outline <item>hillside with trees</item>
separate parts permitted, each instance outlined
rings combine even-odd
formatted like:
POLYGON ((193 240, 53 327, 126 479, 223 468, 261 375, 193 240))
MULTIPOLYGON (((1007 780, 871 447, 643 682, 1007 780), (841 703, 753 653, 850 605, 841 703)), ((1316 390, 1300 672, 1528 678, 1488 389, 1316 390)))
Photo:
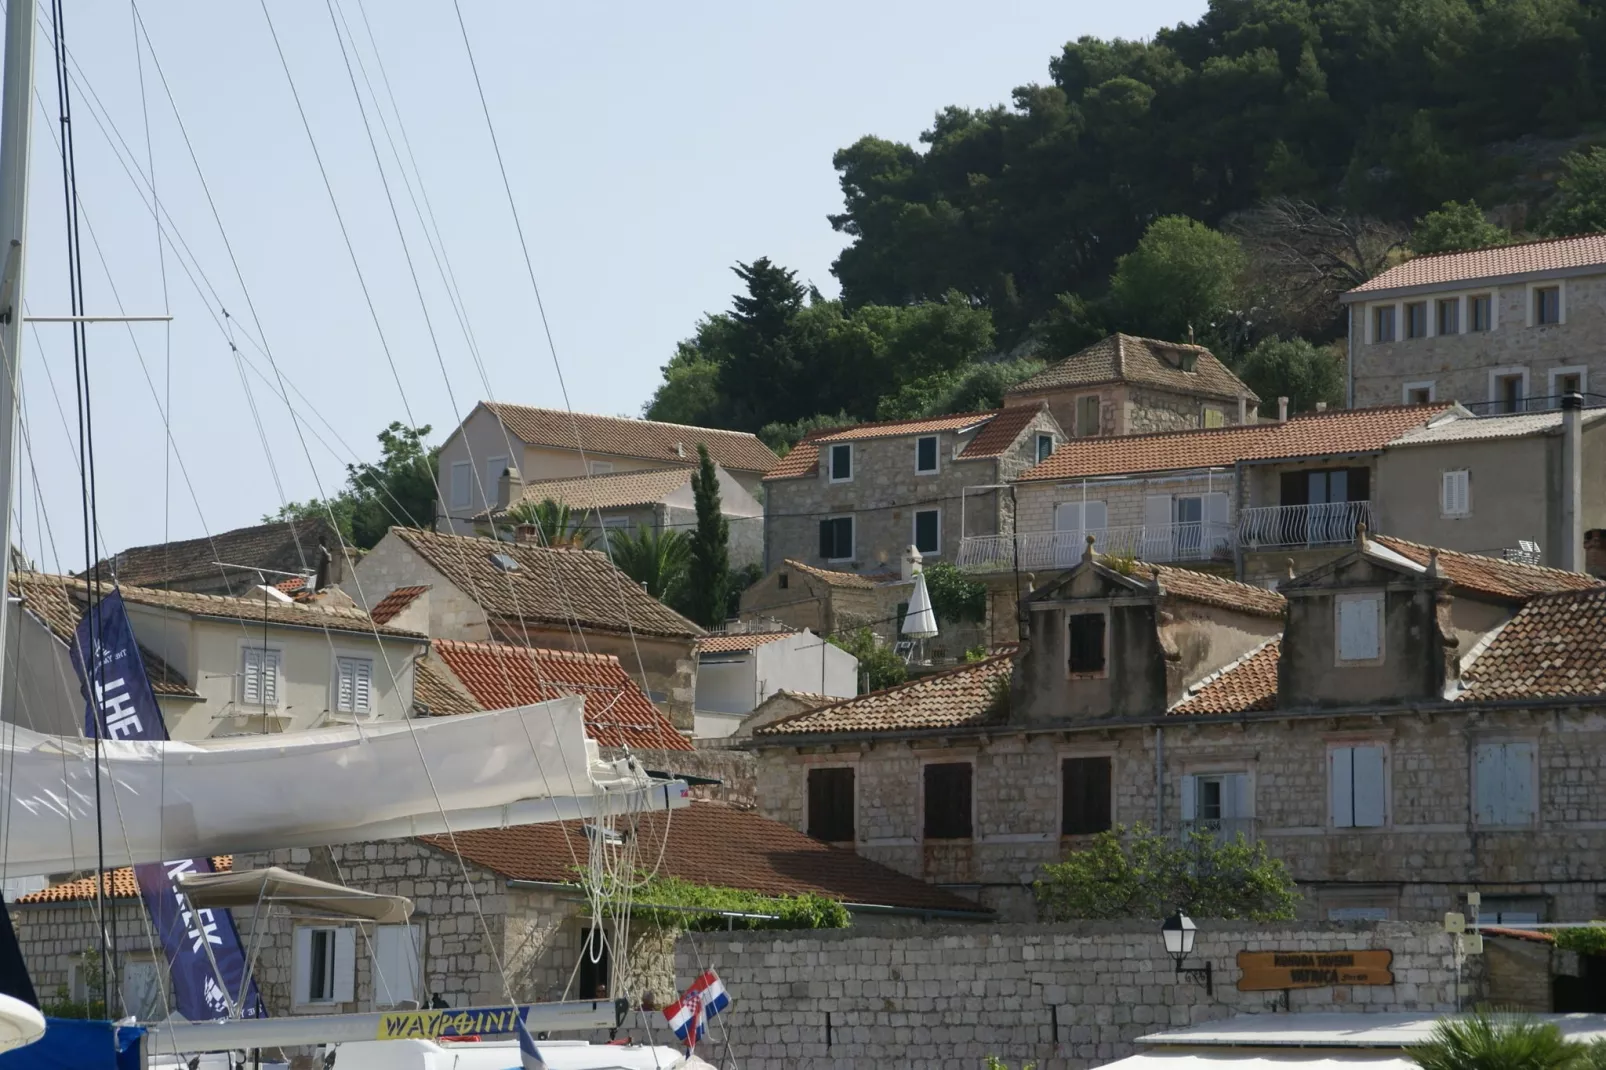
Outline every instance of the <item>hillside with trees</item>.
POLYGON ((1403 256, 1606 227, 1606 127, 1606 16, 1588 0, 1215 0, 1199 21, 1161 30, 1149 41, 1074 40, 1049 60, 1046 80, 1016 87, 1007 106, 941 109, 917 147, 869 135, 835 154, 845 205, 829 221, 849 242, 833 265, 843 296, 826 301, 764 258, 736 267, 744 286, 730 311, 707 315, 673 356, 646 414, 655 418, 749 429, 785 443, 813 424, 952 411, 992 402, 1011 381, 1113 329, 1208 344, 1243 373, 1264 399, 1286 392, 1300 405, 1332 399, 1342 380, 1337 295, 1403 256))

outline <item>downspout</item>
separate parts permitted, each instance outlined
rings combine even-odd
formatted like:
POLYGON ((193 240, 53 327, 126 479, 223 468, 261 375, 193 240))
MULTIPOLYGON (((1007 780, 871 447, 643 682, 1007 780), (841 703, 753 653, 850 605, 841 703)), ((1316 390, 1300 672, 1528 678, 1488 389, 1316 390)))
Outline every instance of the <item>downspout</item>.
POLYGON ((1583 571, 1583 536, 1581 503, 1582 489, 1581 418, 1582 395, 1570 392, 1561 398, 1563 432, 1562 453, 1561 553, 1560 568, 1573 572, 1583 571))
POLYGON ((1155 828, 1156 833, 1164 833, 1164 726, 1156 726, 1155 733, 1156 744, 1155 749, 1156 758, 1155 777, 1155 797, 1156 801, 1155 828))

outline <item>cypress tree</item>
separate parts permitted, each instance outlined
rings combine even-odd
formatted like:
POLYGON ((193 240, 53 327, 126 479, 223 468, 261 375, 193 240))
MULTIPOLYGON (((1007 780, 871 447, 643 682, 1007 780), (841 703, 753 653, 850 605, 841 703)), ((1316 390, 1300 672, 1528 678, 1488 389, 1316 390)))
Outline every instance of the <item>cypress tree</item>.
POLYGON ((710 627, 720 624, 725 618, 729 581, 728 522, 723 515, 717 473, 704 444, 698 444, 699 468, 692 478, 697 522, 692 542, 687 580, 689 616, 701 626, 710 627))

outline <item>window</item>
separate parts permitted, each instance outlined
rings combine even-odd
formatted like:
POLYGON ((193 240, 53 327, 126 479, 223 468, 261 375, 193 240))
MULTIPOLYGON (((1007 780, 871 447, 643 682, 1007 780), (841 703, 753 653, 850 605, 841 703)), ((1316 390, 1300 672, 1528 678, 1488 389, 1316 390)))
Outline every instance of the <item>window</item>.
POLYGON ((355 930, 348 928, 322 928, 302 927, 295 930, 293 974, 294 1002, 299 1005, 325 1003, 344 1003, 353 1001, 355 930))
POLYGON ((151 959, 129 959, 123 963, 121 991, 128 1013, 143 1021, 158 1020, 166 1016, 160 973, 162 965, 151 959))
POLYGON ((1036 439, 1036 460, 1040 463, 1050 457, 1054 451, 1054 436, 1050 434, 1037 434, 1036 439))
POLYGON ((1531 742, 1480 743, 1474 750, 1474 823, 1481 827, 1532 827, 1536 813, 1536 745, 1531 742))
POLYGON ((808 775, 808 836, 827 842, 849 842, 855 839, 855 771, 853 767, 811 768, 808 775))
POLYGON ((1333 827, 1341 828, 1381 827, 1387 823, 1387 784, 1385 772, 1385 747, 1379 743, 1333 746, 1329 752, 1330 804, 1333 827))
POLYGON ((1442 473, 1441 508, 1442 514, 1446 516, 1464 516, 1470 514, 1470 470, 1451 470, 1442 473))
POLYGON ((1526 384, 1527 375, 1525 370, 1507 371, 1497 370, 1491 374, 1491 398, 1496 412, 1505 413, 1517 413, 1525 410, 1524 400, 1527 393, 1526 384))
POLYGON ((1468 312, 1468 330, 1475 332, 1486 332, 1493 329, 1493 301, 1491 295, 1475 295, 1467 298, 1468 312))
POLYGON ((1395 317, 1396 310, 1393 305, 1374 307, 1373 314, 1373 341, 1377 343, 1392 342, 1396 340, 1395 317))
POLYGON ((380 1006, 396 1006, 411 1002, 420 1002, 420 957, 421 931, 417 925, 394 924, 376 926, 374 931, 372 968, 374 989, 374 1002, 380 1006))
POLYGON ((1419 381, 1404 384, 1402 392, 1402 403, 1409 405, 1419 405, 1431 403, 1435 397, 1435 381, 1419 381))
POLYGON ((1535 287, 1533 291, 1533 317, 1535 325, 1551 325, 1560 323, 1562 314, 1560 287, 1556 286, 1535 287))
POLYGON ((603 932, 597 928, 583 930, 578 971, 579 999, 607 998, 610 969, 610 954, 603 932))
POLYGON ((1549 903, 1545 897, 1523 896, 1483 896, 1478 911, 1479 922, 1485 924, 1508 925, 1536 925, 1547 921, 1549 903))
POLYGON ((1413 339, 1425 338, 1428 333, 1428 307, 1425 301, 1407 303, 1405 306, 1407 337, 1413 339))
POLYGON ((789 581, 790 577, 788 573, 782 572, 777 579, 777 585, 778 589, 783 590, 789 589, 789 581))
POLYGON ((271 707, 279 705, 278 689, 282 651, 273 648, 249 647, 243 648, 240 696, 240 701, 245 704, 271 707))
POLYGON ((853 448, 851 443, 831 445, 829 453, 829 481, 834 483, 850 481, 852 477, 853 448))
POLYGON ((1452 335, 1460 333, 1460 300, 1453 298, 1438 301, 1436 305, 1436 333, 1440 335, 1452 335))
POLYGON ((614 465, 612 462, 600 461, 590 461, 588 464, 588 470, 590 475, 605 475, 614 473, 614 465))
POLYGON ((373 663, 371 659, 354 657, 336 657, 336 685, 335 708, 338 712, 367 713, 372 709, 371 693, 373 663))
POLYGON ((1105 639, 1106 635, 1106 618, 1103 612, 1070 614, 1068 618, 1068 669, 1071 674, 1098 673, 1104 671, 1106 663, 1105 639))
POLYGON ((850 561, 854 555, 854 518, 849 516, 828 519, 820 522, 820 556, 828 561, 850 561))
POLYGON ((467 508, 471 505, 472 482, 473 478, 471 462, 458 462, 451 465, 451 479, 450 500, 453 508, 467 508))
POLYGON ((1225 412, 1218 407, 1204 407, 1202 414, 1202 426, 1206 428, 1219 428, 1225 425, 1225 412))
POLYGON ((1570 366, 1552 369, 1549 374, 1549 386, 1550 404, 1552 408, 1559 408, 1561 396, 1573 393, 1584 394, 1587 388, 1587 366, 1570 366))
POLYGON ((1335 603, 1338 662, 1374 662, 1381 658, 1380 632, 1382 596, 1374 594, 1358 595, 1339 595, 1335 603))
POLYGON ((1084 835, 1102 832, 1112 828, 1112 759, 1108 757, 1065 758, 1062 762, 1062 835, 1084 835))
POLYGON ((488 477, 484 489, 486 499, 493 503, 499 499, 501 481, 510 464, 508 456, 490 457, 487 462, 488 477))
POLYGON ((1241 832, 1247 834, 1251 832, 1254 812, 1252 783, 1248 772, 1214 772, 1183 776, 1180 792, 1181 814, 1185 831, 1209 830, 1231 838, 1241 832))
POLYGON ((1090 437, 1100 435, 1102 428, 1101 399, 1096 395, 1081 396, 1077 401, 1075 434, 1081 437, 1090 437))
POLYGON ((972 788, 973 766, 968 762, 926 764, 923 769, 924 785, 924 839, 931 840, 971 838, 973 834, 972 811, 972 788))
POLYGON ((913 541, 916 548, 922 555, 941 553, 940 510, 915 510, 913 517, 913 541))
POLYGON ((939 440, 936 435, 919 437, 916 441, 916 473, 921 474, 927 474, 936 473, 939 469, 939 440))
MULTIPOLYGON (((1370 469, 1363 467, 1333 469, 1307 469, 1281 473, 1280 482, 1280 504, 1284 506, 1338 504, 1369 500, 1370 469)), ((1342 534, 1346 539, 1354 534, 1352 529, 1342 534)))

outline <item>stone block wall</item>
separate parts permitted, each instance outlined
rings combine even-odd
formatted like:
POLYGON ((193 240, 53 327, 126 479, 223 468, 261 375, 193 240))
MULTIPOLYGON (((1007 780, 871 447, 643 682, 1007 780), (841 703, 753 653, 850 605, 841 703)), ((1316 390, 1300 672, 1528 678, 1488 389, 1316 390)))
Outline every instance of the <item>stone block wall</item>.
MULTIPOLYGON (((744 809, 757 808, 756 758, 750 751, 735 749, 725 739, 698 740, 695 751, 633 749, 631 753, 645 768, 717 779, 722 783, 715 785, 694 785, 691 790, 692 799, 716 801, 744 809)), ((623 749, 602 748, 604 758, 623 757, 623 749)))
POLYGON ((1135 386, 1128 388, 1123 433, 1135 434, 1198 429, 1206 426, 1205 411, 1212 408, 1221 413, 1223 426, 1238 424, 1237 404, 1235 400, 1212 399, 1151 388, 1135 386))
MULTIPOLYGON (((1268 1013, 1281 992, 1238 992, 1236 958, 1239 951, 1332 951, 1386 949, 1392 951, 1393 986, 1331 986, 1290 992, 1292 1011, 1441 1013, 1455 1009, 1456 976, 1450 937, 1434 926, 1388 923, 1321 926, 1202 922, 1190 966, 1212 965, 1214 992, 1177 977, 1174 963, 1162 950, 1157 921, 1034 926, 923 927, 872 935, 850 930, 798 933, 691 934, 680 941, 675 972, 684 982, 705 964, 718 972, 734 1002, 727 1022, 711 1027, 710 1041, 749 1070, 784 1070, 866 1066, 974 1070, 991 1054, 1016 1067, 1033 1060, 1041 1070, 1079 1070, 1111 1062, 1137 1051, 1136 1039, 1146 1033, 1248 1013, 1268 1013)), ((1469 1002, 1481 991, 1475 969, 1464 975, 1469 1002)))

